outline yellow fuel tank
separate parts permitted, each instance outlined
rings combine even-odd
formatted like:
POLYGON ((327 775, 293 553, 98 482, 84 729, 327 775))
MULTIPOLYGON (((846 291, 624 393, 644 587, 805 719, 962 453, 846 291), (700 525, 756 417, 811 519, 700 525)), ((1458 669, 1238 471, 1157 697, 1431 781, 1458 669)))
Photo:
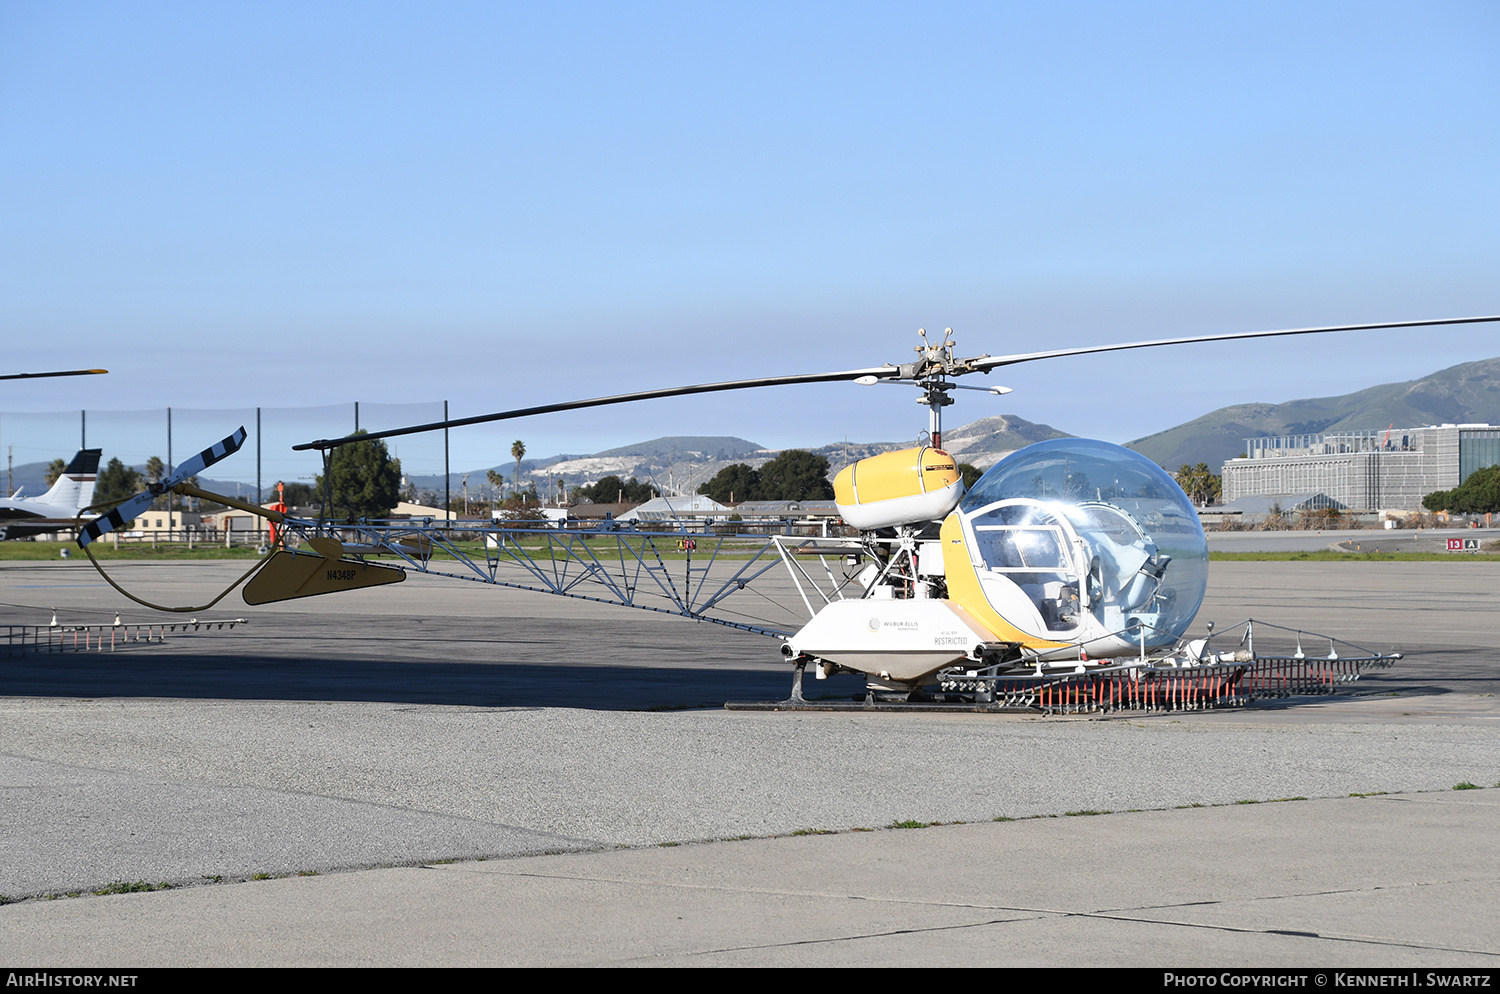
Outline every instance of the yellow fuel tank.
POLYGON ((858 461, 840 471, 834 482, 836 506, 846 523, 862 531, 941 519, 956 507, 964 492, 961 475, 952 456, 940 449, 925 446, 885 453, 858 461))

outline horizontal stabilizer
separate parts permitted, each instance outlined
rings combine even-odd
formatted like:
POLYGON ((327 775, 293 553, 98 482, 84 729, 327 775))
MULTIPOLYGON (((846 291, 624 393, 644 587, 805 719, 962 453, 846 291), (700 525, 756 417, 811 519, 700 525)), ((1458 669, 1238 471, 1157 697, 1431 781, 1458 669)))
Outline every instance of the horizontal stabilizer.
POLYGON ((405 572, 401 569, 349 560, 330 560, 322 555, 296 554, 283 550, 274 554, 244 588, 242 596, 247 604, 258 605, 291 599, 401 582, 405 579, 405 572))

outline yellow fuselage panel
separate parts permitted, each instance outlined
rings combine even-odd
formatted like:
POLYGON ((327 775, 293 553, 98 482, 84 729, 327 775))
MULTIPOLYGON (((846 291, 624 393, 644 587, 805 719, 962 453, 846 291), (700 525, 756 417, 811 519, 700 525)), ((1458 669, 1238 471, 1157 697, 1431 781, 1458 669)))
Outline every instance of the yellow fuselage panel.
POLYGON ((844 520, 853 527, 866 530, 941 518, 955 508, 963 493, 962 478, 951 455, 939 449, 921 447, 885 453, 858 461, 840 471, 834 482, 836 504, 844 520))
POLYGON ((940 533, 947 587, 948 599, 957 603, 974 619, 992 631, 996 641, 1017 643, 1031 649, 1063 648, 1071 644, 1041 638, 1023 631, 1009 622, 993 608, 983 591, 964 534, 960 518, 957 514, 950 514, 943 522, 940 533))

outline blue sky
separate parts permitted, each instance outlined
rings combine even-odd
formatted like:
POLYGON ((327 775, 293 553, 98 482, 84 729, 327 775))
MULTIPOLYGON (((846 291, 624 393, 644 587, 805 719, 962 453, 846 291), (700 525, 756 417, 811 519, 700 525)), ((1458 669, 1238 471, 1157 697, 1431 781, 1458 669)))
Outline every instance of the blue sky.
MULTIPOLYGON (((1492 3, 578 4, 56 4, 0 3, 0 313, 8 371, 102 364, 108 378, 5 385, 0 411, 269 408, 449 402, 454 416, 656 386, 902 362, 918 328, 954 327, 967 355, 1301 325, 1500 313, 1500 8, 1492 3)), ((948 424, 1001 412, 1123 442, 1233 403, 1335 394, 1500 354, 1500 330, 1453 329, 1207 346, 1035 364, 991 377, 1016 389, 1008 398, 962 395, 948 424)), ((455 470, 505 462, 514 437, 533 453, 584 452, 664 434, 736 434, 774 447, 913 437, 926 413, 898 390, 835 386, 680 399, 453 433, 455 470)), ((207 417, 178 427, 183 452, 229 431, 207 417)), ((0 444, 39 447, 15 417, 0 423, 0 444)), ((430 464, 436 443, 409 442, 402 457, 430 464)), ((124 421, 106 446, 131 454, 124 421)), ((394 418, 432 407, 374 409, 394 418)))

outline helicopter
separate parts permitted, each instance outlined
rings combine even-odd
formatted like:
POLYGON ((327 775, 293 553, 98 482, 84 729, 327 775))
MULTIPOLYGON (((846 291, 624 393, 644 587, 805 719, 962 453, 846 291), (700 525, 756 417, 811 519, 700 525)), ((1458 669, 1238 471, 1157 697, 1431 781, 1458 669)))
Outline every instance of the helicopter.
MULTIPOLYGON (((1107 442, 1070 438, 1035 443, 1004 457, 967 490, 954 458, 942 448, 942 412, 958 389, 1008 394, 1009 388, 970 386, 958 378, 1026 362, 1105 352, 1243 339, 1494 322, 1500 315, 1218 334, 1000 355, 958 356, 951 328, 935 341, 922 329, 913 362, 839 371, 750 379, 641 391, 306 442, 292 448, 320 452, 326 464, 335 448, 385 438, 564 411, 702 393, 826 382, 915 387, 929 414, 924 444, 857 460, 834 479, 835 507, 854 535, 795 543, 768 535, 759 553, 729 563, 726 575, 706 582, 724 547, 722 537, 694 573, 695 537, 712 531, 686 523, 655 534, 592 533, 496 524, 468 528, 486 535, 485 564, 455 542, 446 522, 310 522, 195 489, 181 471, 155 488, 202 496, 271 517, 287 538, 304 537, 303 551, 282 547, 245 589, 245 600, 257 603, 400 581, 407 571, 427 572, 674 613, 775 637, 794 674, 789 699, 742 706, 788 708, 898 707, 1063 711, 1236 705, 1267 694, 1324 692, 1401 658, 1331 638, 1250 621, 1194 640, 1186 637, 1208 587, 1208 545, 1195 508, 1171 476, 1138 453, 1107 442), (730 595, 760 581, 778 561, 785 566, 811 618, 797 625, 749 623, 724 610, 730 595), (863 699, 836 703, 809 701, 802 688, 808 669, 819 679, 850 672, 866 680, 863 699), (818 559, 830 589, 816 608, 803 585, 815 583, 809 559, 818 559), (616 542, 621 566, 616 572, 589 541, 616 542), (661 548, 674 538, 686 557, 679 577, 661 548), (455 572, 433 555, 437 550, 469 568, 455 572), (669 607, 644 602, 651 585, 669 607), (522 581, 503 578, 502 567, 526 572, 522 581), (1326 656, 1303 646, 1326 638, 1326 656)), ((189 462, 195 471, 233 451, 244 440, 244 429, 189 462)), ((81 547, 119 525, 123 510, 99 516, 79 534, 81 547)))

